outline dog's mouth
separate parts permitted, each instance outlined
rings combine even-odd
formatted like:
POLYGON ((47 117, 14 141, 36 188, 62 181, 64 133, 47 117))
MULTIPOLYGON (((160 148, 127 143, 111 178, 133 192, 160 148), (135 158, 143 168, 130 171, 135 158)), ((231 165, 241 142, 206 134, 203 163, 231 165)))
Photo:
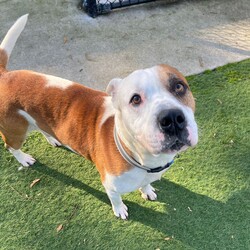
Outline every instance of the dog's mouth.
POLYGON ((189 142, 186 138, 185 140, 176 139, 172 142, 164 145, 163 148, 162 152, 165 153, 178 153, 178 152, 186 150, 189 146, 191 146, 190 140, 189 142))
POLYGON ((176 140, 174 144, 170 146, 172 147, 168 148, 172 151, 178 151, 182 149, 182 146, 183 148, 186 144, 178 140, 176 140))

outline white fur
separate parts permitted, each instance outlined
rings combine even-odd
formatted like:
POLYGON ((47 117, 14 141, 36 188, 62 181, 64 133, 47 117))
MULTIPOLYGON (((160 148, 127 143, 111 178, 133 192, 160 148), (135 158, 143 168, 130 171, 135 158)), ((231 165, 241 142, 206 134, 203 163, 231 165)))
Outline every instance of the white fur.
POLYGON ((183 105, 182 110, 186 118, 187 122, 187 129, 189 133, 189 135, 188 139, 190 140, 191 144, 191 146, 195 146, 198 142, 198 129, 197 125, 195 121, 194 114, 191 108, 188 107, 183 105))
POLYGON ((119 217, 123 219, 127 219, 128 215, 127 209, 128 210, 127 206, 123 203, 120 194, 116 192, 109 189, 106 189, 107 194, 111 202, 113 211, 115 215, 115 216, 119 217))
POLYGON ((44 131, 40 130, 43 135, 44 135, 48 142, 50 144, 55 147, 57 146, 61 146, 62 144, 56 139, 49 134, 44 131))
MULTIPOLYGON (((131 152, 134 158, 143 165, 154 168, 155 167, 163 166, 172 161, 177 152, 162 153, 162 143, 165 142, 165 136, 159 127, 157 118, 161 111, 171 109, 177 109, 182 111, 187 122, 187 130, 189 134, 188 138, 193 146, 197 143, 198 137, 197 127, 192 109, 186 106, 171 94, 161 82, 158 74, 157 67, 148 69, 135 71, 123 80, 114 80, 110 82, 107 91, 111 96, 112 103, 115 110, 115 124, 118 135, 122 141, 131 152), (130 99, 135 94, 139 94, 142 99, 142 103, 138 106, 134 106, 130 103, 130 99)), ((119 176, 115 176, 107 173, 103 184, 111 201, 114 214, 122 218, 127 218, 127 209, 125 209, 121 197, 122 194, 130 192, 139 189, 144 199, 156 200, 157 196, 154 189, 150 184, 155 181, 160 179, 165 170, 158 173, 148 173, 144 170, 135 167, 119 176)), ((105 121, 109 116, 111 108, 106 106, 106 110, 102 120, 105 121)), ((184 146, 183 150, 188 148, 184 146)), ((106 105, 110 105, 107 101, 106 105)))
POLYGON ((27 167, 28 167, 34 164, 36 160, 30 155, 25 153, 20 150, 21 149, 16 150, 12 148, 9 148, 9 150, 17 160, 18 162, 22 164, 22 166, 27 167))
POLYGON ((106 174, 104 185, 105 188, 116 192, 120 194, 120 195, 134 191, 142 187, 144 187, 148 185, 148 184, 160 179, 162 175, 166 170, 162 171, 158 173, 147 173, 145 170, 135 167, 130 170, 124 173, 119 176, 115 176, 110 174, 106 174))
POLYGON ((9 58, 17 40, 24 28, 27 22, 28 18, 28 14, 21 16, 14 24, 9 30, 7 33, 0 46, 0 48, 5 50, 9 58))
POLYGON ((174 157, 175 153, 171 154, 161 153, 164 136, 157 123, 157 116, 162 110, 171 109, 177 109, 182 110, 187 121, 187 127, 192 145, 196 145, 198 136, 197 127, 192 110, 180 102, 171 94, 170 94, 162 84, 159 78, 157 68, 153 67, 145 70, 137 70, 127 77, 114 85, 112 80, 108 89, 111 90, 113 105, 115 108, 115 122, 118 133, 122 141, 130 150, 134 154, 133 157, 142 164, 151 167, 162 165, 167 163, 169 159, 174 157), (130 97, 135 93, 141 95, 142 99, 142 104, 138 107, 134 107, 129 104, 130 97))
POLYGON ((155 181, 160 179, 162 175, 167 170, 164 170, 158 173, 148 173, 144 170, 135 167, 128 171, 124 173, 119 176, 115 176, 107 173, 105 177, 105 181, 103 184, 106 190, 108 196, 111 202, 114 213, 117 217, 121 217, 123 219, 127 219, 128 215, 127 209, 124 209, 124 205, 126 207, 123 203, 121 197, 122 194, 128 193, 139 189, 144 199, 156 200, 157 196, 154 189, 150 184, 155 181))
POLYGON ((61 89, 64 90, 73 85, 74 83, 71 81, 58 77, 50 75, 44 75, 44 76, 46 79, 46 87, 56 87, 61 89))
POLYGON ((104 107, 104 112, 101 120, 100 127, 107 121, 107 119, 113 116, 114 116, 115 112, 115 110, 112 104, 112 101, 110 96, 106 97, 105 96, 105 100, 103 105, 104 107))
POLYGON ((142 198, 146 200, 156 200, 157 198, 157 194, 156 196, 155 189, 149 184, 145 186, 140 188, 139 190, 141 193, 142 198))

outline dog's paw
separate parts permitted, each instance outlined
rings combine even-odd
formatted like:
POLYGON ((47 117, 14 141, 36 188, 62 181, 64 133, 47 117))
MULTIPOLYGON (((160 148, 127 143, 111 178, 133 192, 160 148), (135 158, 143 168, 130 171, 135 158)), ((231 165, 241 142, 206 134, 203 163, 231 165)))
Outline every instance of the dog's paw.
POLYGON ((34 164, 36 160, 30 155, 25 153, 20 150, 18 150, 10 149, 9 151, 11 152, 18 161, 18 162, 22 164, 22 166, 27 167, 28 167, 34 164))
POLYGON ((116 217, 120 217, 121 219, 126 220, 128 217, 128 209, 126 205, 122 202, 121 204, 117 206, 113 206, 113 210, 116 217))
POLYGON ((46 136, 47 141, 53 146, 56 147, 63 145, 57 140, 53 137, 49 136, 46 136))
POLYGON ((31 155, 23 153, 21 160, 20 158, 19 161, 23 166, 28 167, 34 164, 36 161, 31 155))
POLYGON ((149 183, 148 185, 140 188, 139 190, 141 193, 142 198, 146 200, 150 200, 153 201, 157 199, 157 193, 156 195, 155 190, 149 183))

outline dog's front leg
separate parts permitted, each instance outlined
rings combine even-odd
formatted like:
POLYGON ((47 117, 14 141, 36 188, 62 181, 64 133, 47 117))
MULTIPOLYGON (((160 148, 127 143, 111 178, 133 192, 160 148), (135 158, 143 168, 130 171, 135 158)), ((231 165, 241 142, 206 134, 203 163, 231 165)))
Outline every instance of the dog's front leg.
POLYGON ((110 190, 106 189, 107 194, 111 202, 113 211, 115 215, 116 216, 121 218, 122 219, 127 219, 128 217, 128 211, 127 213, 128 208, 127 207, 123 202, 121 198, 121 195, 115 191, 110 190))
POLYGON ((157 198, 157 194, 156 196, 155 189, 149 184, 147 185, 146 185, 140 188, 139 190, 141 193, 142 198, 146 200, 156 200, 157 198))

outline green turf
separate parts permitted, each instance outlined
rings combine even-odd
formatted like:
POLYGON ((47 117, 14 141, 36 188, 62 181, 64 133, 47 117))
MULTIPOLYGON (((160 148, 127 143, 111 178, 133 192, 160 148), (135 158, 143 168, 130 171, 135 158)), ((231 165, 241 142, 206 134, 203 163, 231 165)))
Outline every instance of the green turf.
POLYGON ((124 202, 129 206, 129 221, 123 221, 115 218, 107 197, 102 186, 96 169, 91 163, 76 155, 62 148, 51 148, 40 134, 33 133, 25 143, 23 150, 33 155, 38 161, 33 167, 22 171, 17 171, 19 164, 4 148, 1 139, 0 150, 0 163, 1 167, 0 182, 0 249, 53 249, 174 249, 235 249, 240 250, 250 249, 250 204, 249 200, 250 136, 250 59, 242 62, 225 66, 202 74, 188 77, 192 89, 197 101, 197 111, 196 115, 198 123, 200 140, 197 147, 182 154, 175 162, 171 170, 166 173, 161 181, 154 184, 158 191, 158 202, 143 201, 138 192, 134 192, 124 196, 124 202), (30 189, 30 185, 35 178, 41 178, 40 182, 30 189), (57 232, 57 226, 63 224, 63 230, 57 232))

